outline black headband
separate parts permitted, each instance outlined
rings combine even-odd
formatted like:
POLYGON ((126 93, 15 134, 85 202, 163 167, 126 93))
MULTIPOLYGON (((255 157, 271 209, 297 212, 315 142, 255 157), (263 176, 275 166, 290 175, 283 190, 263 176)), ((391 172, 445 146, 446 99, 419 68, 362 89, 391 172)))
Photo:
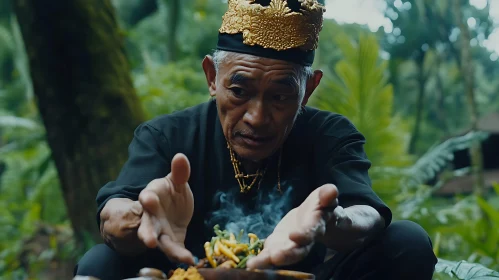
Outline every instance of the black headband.
POLYGON ((315 51, 305 51, 298 49, 292 49, 281 51, 273 50, 275 49, 266 48, 256 45, 252 46, 244 44, 242 34, 233 34, 219 33, 218 38, 217 49, 227 51, 248 54, 263 57, 287 61, 290 62, 305 66, 310 66, 314 63, 315 51))

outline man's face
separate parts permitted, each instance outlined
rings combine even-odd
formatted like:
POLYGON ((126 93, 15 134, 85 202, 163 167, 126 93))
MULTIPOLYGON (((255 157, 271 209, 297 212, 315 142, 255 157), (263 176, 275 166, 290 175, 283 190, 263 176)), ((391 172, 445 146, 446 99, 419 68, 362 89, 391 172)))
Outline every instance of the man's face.
POLYGON ((301 90, 304 86, 296 66, 288 62, 242 54, 230 53, 220 65, 216 74, 212 59, 207 56, 203 62, 203 66, 208 82, 211 95, 216 97, 219 115, 224 134, 226 138, 234 150, 240 157, 253 161, 259 161, 273 154, 282 144, 290 132, 299 111, 300 106, 306 104, 311 94, 320 81, 322 73, 318 70, 307 84, 306 91, 301 90))

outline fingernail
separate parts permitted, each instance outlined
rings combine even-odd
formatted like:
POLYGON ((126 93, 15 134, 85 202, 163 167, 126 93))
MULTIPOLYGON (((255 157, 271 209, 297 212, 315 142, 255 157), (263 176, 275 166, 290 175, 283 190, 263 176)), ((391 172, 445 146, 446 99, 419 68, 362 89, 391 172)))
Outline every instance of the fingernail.
POLYGON ((194 263, 196 266, 199 262, 199 258, 195 256, 193 257, 194 261, 194 263))

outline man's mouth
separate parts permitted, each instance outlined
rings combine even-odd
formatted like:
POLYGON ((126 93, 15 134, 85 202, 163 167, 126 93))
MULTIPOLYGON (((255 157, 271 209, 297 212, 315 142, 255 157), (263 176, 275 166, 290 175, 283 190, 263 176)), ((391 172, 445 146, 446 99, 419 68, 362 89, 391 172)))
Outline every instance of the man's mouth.
POLYGON ((258 136, 246 134, 239 134, 239 135, 244 142, 249 146, 253 146, 255 147, 264 145, 268 143, 272 140, 272 137, 268 136, 258 136))

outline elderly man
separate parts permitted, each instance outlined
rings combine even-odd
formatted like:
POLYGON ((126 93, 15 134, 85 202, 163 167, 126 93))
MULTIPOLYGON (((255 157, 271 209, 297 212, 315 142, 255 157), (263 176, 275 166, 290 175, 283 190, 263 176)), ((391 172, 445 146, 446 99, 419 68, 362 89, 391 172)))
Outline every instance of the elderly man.
POLYGON ((311 70, 322 22, 324 6, 316 0, 229 0, 228 9, 223 18, 216 52, 203 60, 202 64, 212 100, 194 107, 148 121, 137 128, 129 148, 129 157, 117 179, 105 185, 97 196, 100 230, 106 243, 94 247, 81 259, 75 270, 77 275, 95 276, 101 279, 121 279, 135 276, 142 267, 152 267, 167 271, 179 263, 194 265, 196 258, 204 256, 203 245, 213 234, 212 216, 224 204, 216 199, 219 193, 231 194, 233 207, 240 207, 249 215, 262 213, 263 198, 278 195, 270 204, 280 202, 280 207, 271 208, 275 213, 284 204, 289 207, 277 225, 272 225, 261 253, 247 262, 249 268, 279 267, 315 273, 318 279, 431 279, 436 261, 428 234, 418 225, 408 221, 392 222, 391 211, 372 190, 368 173, 370 164, 363 149, 365 138, 345 117, 305 106, 321 80, 323 72, 311 70), (285 203, 278 199, 287 195, 291 197, 285 203), (333 258, 326 258, 327 251, 334 252, 333 258))

